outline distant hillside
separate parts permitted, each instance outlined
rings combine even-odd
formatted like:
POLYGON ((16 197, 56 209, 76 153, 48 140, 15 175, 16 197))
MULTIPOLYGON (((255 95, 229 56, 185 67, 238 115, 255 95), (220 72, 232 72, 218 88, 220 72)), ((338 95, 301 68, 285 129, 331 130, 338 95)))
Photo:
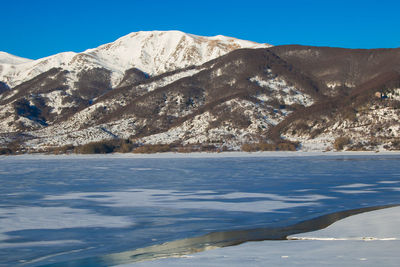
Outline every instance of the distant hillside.
POLYGON ((101 152, 122 151, 151 152, 172 150, 184 152, 203 150, 291 150, 295 149, 320 151, 329 150, 385 150, 400 149, 399 126, 400 94, 400 49, 383 49, 361 50, 290 45, 273 47, 221 36, 211 37, 200 37, 177 32, 140 32, 128 35, 112 43, 78 54, 63 53, 40 61, 27 72, 34 76, 13 86, 21 78, 5 79, 0 85, 0 147, 4 147, 5 152, 12 150, 43 151, 64 151, 71 150, 93 152, 97 146, 101 152), (50 64, 51 68, 46 67, 42 64, 50 64))

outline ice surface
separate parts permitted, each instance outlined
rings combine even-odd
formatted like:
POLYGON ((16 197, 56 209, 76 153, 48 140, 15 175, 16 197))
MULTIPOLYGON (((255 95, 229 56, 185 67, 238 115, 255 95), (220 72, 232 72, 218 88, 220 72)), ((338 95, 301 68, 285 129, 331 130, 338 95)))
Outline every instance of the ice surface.
POLYGON ((400 181, 380 181, 377 183, 384 184, 395 184, 400 183, 400 181))
MULTIPOLYGON (((62 246, 80 244, 84 243, 78 240, 57 240, 55 241, 45 241, 31 242, 27 242, 7 243, 0 243, 0 248, 8 248, 27 247, 46 246, 62 246)), ((1 239, 1 233, 0 235, 0 241, 1 239)), ((7 236, 2 236, 5 237, 7 236)))
POLYGON ((361 194, 376 193, 376 191, 372 190, 334 190, 334 192, 336 192, 344 194, 361 194))
POLYGON ((291 238, 305 239, 310 238, 341 238, 343 239, 350 238, 369 239, 367 238, 380 239, 385 239, 389 238, 397 240, 400 240, 400 232, 399 228, 400 222, 400 207, 395 207, 386 209, 368 212, 345 218, 322 230, 297 235, 291 238))
POLYGON ((353 184, 349 184, 337 186, 334 188, 358 188, 365 187, 374 186, 371 184, 355 183, 353 184))
MULTIPOLYGON (((0 199, 0 263, 13 266, 21 260, 35 261, 44 264, 52 260, 56 262, 127 251, 215 232, 285 226, 337 211, 369 206, 392 204, 398 203, 399 156, 395 154, 309 153, 294 152, 290 153, 214 153, 178 154, 171 153, 147 155, 120 154, 106 155, 63 155, 59 156, 31 155, 0 157, 0 194, 5 197, 0 199), (343 194, 336 191, 369 191, 364 193, 343 194)), ((280 259, 291 260, 280 256, 292 256, 288 253, 278 254, 280 259)), ((323 242, 306 240, 297 242, 323 242)))
POLYGON ((160 207, 168 209, 174 208, 185 209, 196 209, 217 210, 243 212, 270 212, 289 208, 318 205, 318 200, 330 199, 331 197, 320 195, 307 195, 292 197, 288 197, 272 194, 238 192, 226 194, 218 194, 216 191, 211 194, 204 194, 204 192, 198 191, 187 193, 183 191, 159 190, 134 189, 130 191, 114 192, 76 193, 54 196, 47 196, 44 200, 88 200, 100 202, 102 205, 112 207, 160 207), (237 200, 228 202, 225 200, 237 200), (239 200, 247 200, 241 202, 239 200))
POLYGON ((400 207, 392 208, 365 213, 349 217, 339 221, 325 229, 319 231, 297 235, 296 238, 311 239, 307 240, 273 241, 251 242, 233 247, 221 248, 179 258, 170 258, 132 264, 117 265, 120 267, 174 266, 291 266, 398 266, 400 241, 400 233, 398 225, 400 225, 400 207))
POLYGON ((106 216, 82 209, 75 209, 67 207, 31 207, 20 207, 10 208, 0 207, 0 241, 5 241, 9 237, 4 233, 16 231, 38 229, 59 229, 85 227, 103 227, 107 228, 132 226, 134 222, 127 218, 122 216, 106 216))

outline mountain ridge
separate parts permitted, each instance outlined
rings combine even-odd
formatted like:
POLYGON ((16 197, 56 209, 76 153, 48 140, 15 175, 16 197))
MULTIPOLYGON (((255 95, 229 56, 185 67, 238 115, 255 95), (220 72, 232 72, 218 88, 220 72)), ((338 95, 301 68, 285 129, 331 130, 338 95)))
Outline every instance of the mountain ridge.
POLYGON ((31 59, 24 58, 10 54, 6 52, 0 51, 0 64, 6 64, 15 65, 24 63, 32 61, 31 59))
POLYGON ((94 49, 86 50, 86 54, 61 54, 80 66, 76 69, 52 68, 12 88, 3 83, 0 95, 0 129, 0 146, 16 143, 29 150, 38 151, 55 149, 66 145, 78 148, 94 142, 111 142, 115 145, 116 140, 125 140, 116 147, 131 147, 123 151, 131 151, 138 146, 157 146, 164 150, 166 145, 178 150, 187 147, 236 150, 258 150, 295 149, 319 151, 337 149, 400 149, 399 133, 400 87, 400 49, 383 49, 365 50, 292 45, 284 46, 268 46, 221 36, 209 37, 196 36, 179 32, 146 32, 145 34, 134 33, 94 49), (131 60, 140 58, 142 53, 125 51, 134 42, 143 44, 145 68, 139 65, 133 66, 131 60), (201 54, 212 57, 194 58, 187 57, 189 47, 210 52, 201 54), (104 63, 109 54, 128 56, 114 69, 105 65, 117 66, 118 58, 109 57, 108 62, 104 63), (176 57, 172 56, 177 46, 185 44, 176 57), (244 43, 252 48, 240 48, 240 41, 244 43), (165 63, 161 68, 157 60, 165 63), (169 43, 168 35, 173 37, 169 43))
POLYGON ((122 78, 125 71, 131 68, 136 68, 150 75, 156 75, 179 68, 200 64, 238 48, 253 47, 269 47, 270 45, 241 40, 235 38, 222 36, 207 37, 188 34, 178 31, 142 31, 140 32, 134 32, 120 38, 110 43, 78 53, 74 52, 64 52, 35 60, 25 62, 7 68, 0 66, 0 80, 8 84, 9 87, 14 87, 36 76, 53 68, 62 68, 69 71, 82 71, 82 66, 93 68, 105 68, 113 73, 112 82, 113 86, 117 85, 122 78), (189 50, 196 55, 192 58, 184 57, 189 50))

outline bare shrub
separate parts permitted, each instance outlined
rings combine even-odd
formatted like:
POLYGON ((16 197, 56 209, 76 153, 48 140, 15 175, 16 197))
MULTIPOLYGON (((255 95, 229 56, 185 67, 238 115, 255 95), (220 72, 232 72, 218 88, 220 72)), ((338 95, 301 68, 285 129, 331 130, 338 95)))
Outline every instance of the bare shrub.
POLYGON ((167 152, 171 151, 171 146, 167 144, 153 144, 155 145, 147 144, 149 145, 144 145, 136 148, 136 149, 133 150, 133 153, 140 153, 149 154, 154 153, 167 152))
POLYGON ((9 155, 13 153, 13 151, 11 149, 7 148, 0 148, 0 155, 9 155))
POLYGON ((183 153, 200 152, 201 150, 201 145, 197 144, 193 144, 189 145, 182 145, 177 147, 176 150, 179 153, 183 153))
POLYGON ((241 146, 241 150, 247 152, 251 152, 258 151, 257 146, 256 144, 244 144, 241 146))
POLYGON ((335 150, 339 151, 343 150, 344 146, 345 146, 351 143, 351 139, 348 137, 339 137, 335 139, 333 146, 335 150))
POLYGON ((274 144, 259 142, 261 143, 244 144, 242 145, 241 150, 246 152, 263 151, 278 151, 276 150, 283 151, 296 151, 298 147, 299 144, 294 142, 287 141, 276 144, 274 144))
POLYGON ((115 146, 108 141, 101 141, 99 142, 92 142, 75 148, 74 151, 75 153, 84 154, 103 154, 110 153, 114 152, 115 146))
POLYGON ((258 143, 258 147, 260 151, 275 151, 276 149, 276 145, 267 143, 258 143))
POLYGON ((277 149, 280 151, 296 151, 297 149, 297 145, 296 143, 288 142, 282 142, 284 143, 280 143, 277 145, 277 149))
POLYGON ((63 145, 65 146, 57 147, 53 148, 51 152, 54 154, 64 154, 72 152, 74 152, 75 147, 72 145, 63 145))
POLYGON ((366 151, 367 149, 366 145, 368 145, 368 143, 357 142, 357 143, 352 144, 348 149, 348 150, 353 151, 366 151))
POLYGON ((201 146, 201 151, 206 152, 217 152, 217 147, 214 145, 207 145, 205 144, 201 146))
POLYGON ((117 152, 123 153, 127 153, 132 152, 132 151, 135 147, 135 145, 128 140, 124 140, 121 144, 119 148, 118 147, 117 152))

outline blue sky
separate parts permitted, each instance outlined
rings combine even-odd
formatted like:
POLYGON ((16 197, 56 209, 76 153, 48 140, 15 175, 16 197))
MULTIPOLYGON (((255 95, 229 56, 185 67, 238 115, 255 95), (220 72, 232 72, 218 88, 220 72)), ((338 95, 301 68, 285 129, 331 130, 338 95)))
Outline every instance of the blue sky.
POLYGON ((34 59, 65 51, 79 52, 114 40, 131 32, 143 30, 178 30, 199 35, 211 36, 220 34, 260 42, 266 42, 274 45, 289 44, 296 44, 353 48, 381 48, 400 47, 400 1, 376 0, 353 1, 332 0, 264 1, 246 0, 216 1, 205 0, 199 1, 157 1, 115 0, 111 1, 73 0, 68 1, 26 0, 0 0, 1 13, 0 50, 20 56, 34 59))

